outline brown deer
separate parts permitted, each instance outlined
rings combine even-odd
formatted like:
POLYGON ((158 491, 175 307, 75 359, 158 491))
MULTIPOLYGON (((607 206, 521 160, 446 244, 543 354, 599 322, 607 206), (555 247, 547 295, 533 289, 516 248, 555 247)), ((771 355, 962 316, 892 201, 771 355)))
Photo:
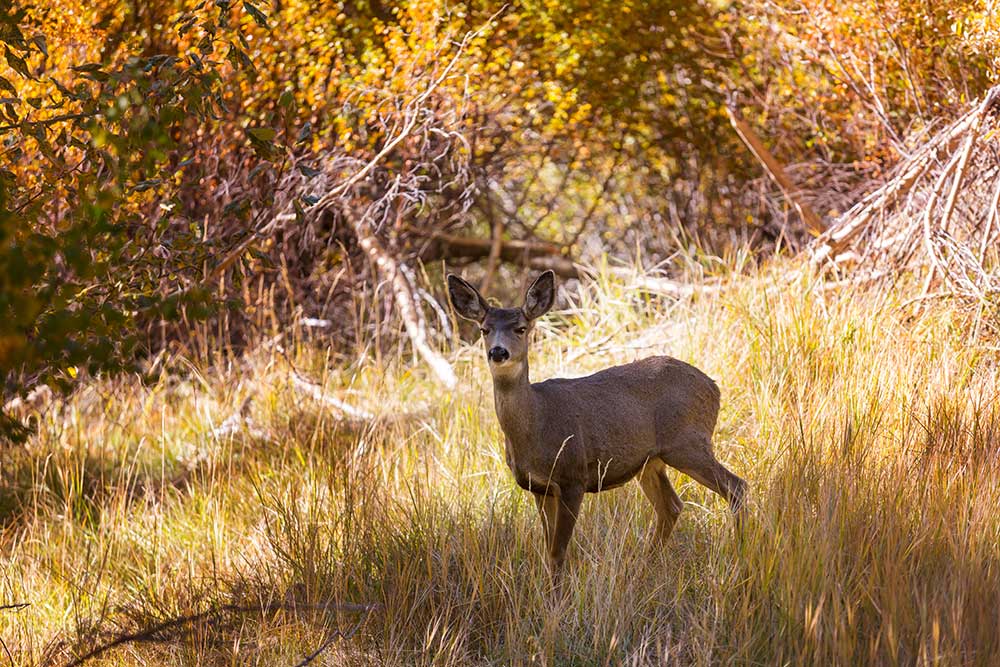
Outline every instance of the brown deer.
POLYGON ((533 323, 553 306, 555 295, 554 273, 545 271, 529 286, 522 307, 491 308, 475 287, 453 274, 448 276, 449 296, 457 314, 480 325, 493 381, 495 408, 505 439, 506 461, 518 485, 533 494, 543 523, 551 572, 557 581, 584 495, 619 487, 636 476, 657 517, 654 539, 661 544, 669 535, 684 505, 668 480, 667 466, 678 469, 726 499, 735 513, 740 511, 746 491, 746 482, 719 463, 714 455, 711 439, 718 415, 720 394, 715 382, 695 367, 668 356, 656 356, 600 371, 586 377, 529 382, 528 342, 533 323))

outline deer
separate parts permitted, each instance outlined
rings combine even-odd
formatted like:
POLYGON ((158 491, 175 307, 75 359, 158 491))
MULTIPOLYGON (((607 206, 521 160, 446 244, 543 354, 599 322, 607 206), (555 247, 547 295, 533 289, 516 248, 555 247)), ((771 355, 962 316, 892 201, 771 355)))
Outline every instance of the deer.
POLYGON ((684 507, 667 475, 668 466, 680 471, 724 498, 738 519, 747 493, 747 483, 722 465, 714 456, 712 440, 720 405, 720 392, 715 382, 696 367, 669 356, 654 356, 605 369, 584 377, 555 378, 532 384, 529 378, 528 344, 535 322, 553 307, 555 299, 555 276, 550 270, 538 276, 526 291, 521 307, 492 307, 474 286, 454 274, 447 275, 448 295, 456 314, 479 325, 492 378, 495 412, 505 439, 505 461, 519 487, 533 494, 544 532, 548 568, 557 585, 585 493, 597 493, 620 487, 635 477, 657 516, 652 543, 663 546, 684 507))

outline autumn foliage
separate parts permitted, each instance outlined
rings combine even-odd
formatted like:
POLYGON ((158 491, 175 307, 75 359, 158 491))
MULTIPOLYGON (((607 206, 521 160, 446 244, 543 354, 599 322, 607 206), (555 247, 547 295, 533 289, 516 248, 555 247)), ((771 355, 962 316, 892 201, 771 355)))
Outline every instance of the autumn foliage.
POLYGON ((792 172, 820 216, 833 216, 884 175, 914 141, 981 93, 995 78, 997 19, 978 2, 737 3, 687 2, 527 2, 502 6, 475 2, 199 2, 179 0, 21 3, 3 18, 3 180, 0 220, 0 354, 8 393, 40 381, 69 384, 78 371, 134 365, 204 321, 237 344, 253 329, 301 316, 331 318, 344 345, 377 333, 380 323, 359 320, 359 306, 390 297, 373 289, 389 266, 408 273, 388 307, 405 309, 420 300, 417 270, 440 263, 484 262, 487 284, 515 255, 502 245, 515 240, 528 248, 516 263, 570 267, 611 255, 657 259, 693 245, 715 254, 746 245, 764 252, 800 244, 807 237, 795 213, 774 191, 730 127, 726 109, 747 119, 792 172), (442 238, 481 240, 458 254, 442 238))

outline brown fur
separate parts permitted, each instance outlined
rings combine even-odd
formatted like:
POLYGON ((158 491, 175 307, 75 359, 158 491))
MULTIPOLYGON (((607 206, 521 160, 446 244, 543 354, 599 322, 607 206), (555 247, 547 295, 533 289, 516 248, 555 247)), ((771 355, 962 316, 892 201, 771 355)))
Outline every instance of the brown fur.
POLYGON ((530 383, 528 374, 527 343, 533 321, 549 309, 554 301, 554 277, 547 271, 529 288, 523 308, 490 308, 475 288, 455 276, 449 276, 449 293, 458 314, 481 323, 493 377, 495 408, 505 438, 506 460, 519 486, 533 493, 544 525, 550 563, 555 576, 560 571, 584 493, 595 493, 620 486, 636 476, 657 514, 656 540, 661 543, 668 537, 683 506, 667 478, 666 465, 678 469, 727 499, 735 512, 742 506, 747 484, 715 460, 711 440, 718 414, 720 393, 715 383, 696 367, 664 355, 609 368, 585 377, 530 383), (490 350, 504 350, 510 357, 496 362, 490 350))

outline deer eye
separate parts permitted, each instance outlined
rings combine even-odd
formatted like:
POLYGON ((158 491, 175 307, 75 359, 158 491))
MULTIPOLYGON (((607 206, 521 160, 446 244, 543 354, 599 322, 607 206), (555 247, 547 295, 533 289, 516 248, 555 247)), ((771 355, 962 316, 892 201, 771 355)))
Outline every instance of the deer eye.
POLYGON ((484 336, 490 334, 490 329, 485 327, 481 327, 481 332, 484 336))
POLYGON ((522 335, 527 331, 527 327, 518 327, 514 330, 516 334, 521 335, 522 335))

